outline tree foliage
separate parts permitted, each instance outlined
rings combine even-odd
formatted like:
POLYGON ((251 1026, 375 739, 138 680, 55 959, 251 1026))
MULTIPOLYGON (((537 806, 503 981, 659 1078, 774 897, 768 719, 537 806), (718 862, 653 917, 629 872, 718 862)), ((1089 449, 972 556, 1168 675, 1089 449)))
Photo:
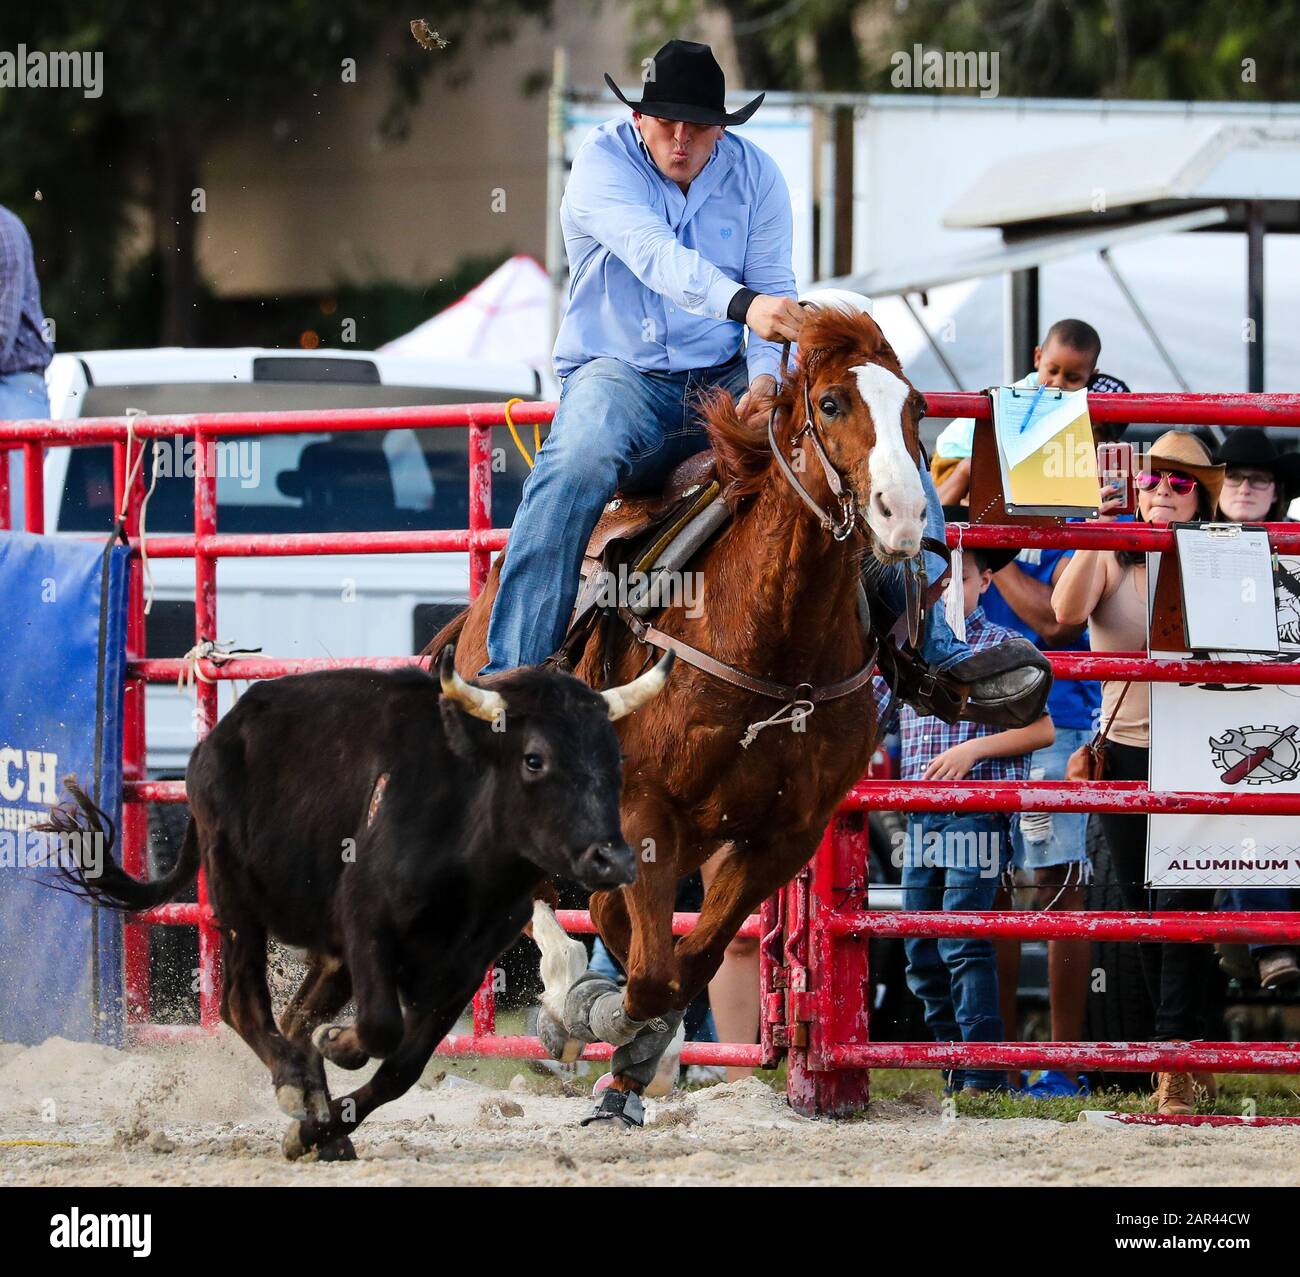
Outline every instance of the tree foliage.
POLYGON ((284 113, 300 117, 349 92, 343 60, 354 59, 357 81, 383 76, 389 85, 385 110, 373 126, 382 137, 399 138, 427 75, 455 75, 471 34, 490 42, 508 36, 511 18, 549 15, 551 0, 480 0, 432 23, 449 42, 445 48, 426 52, 408 35, 411 5, 382 0, 188 0, 183 4, 143 4, 121 0, 44 0, 2 20, 4 49, 103 52, 103 93, 92 99, 73 89, 0 89, 0 200, 25 219, 37 250, 46 309, 56 319, 60 342, 87 345, 120 340, 124 317, 144 327, 133 340, 187 340, 193 332, 192 309, 203 293, 194 271, 192 190, 201 184, 203 155, 222 132, 250 119, 271 122, 284 113), (143 238, 146 253, 131 250, 143 238))

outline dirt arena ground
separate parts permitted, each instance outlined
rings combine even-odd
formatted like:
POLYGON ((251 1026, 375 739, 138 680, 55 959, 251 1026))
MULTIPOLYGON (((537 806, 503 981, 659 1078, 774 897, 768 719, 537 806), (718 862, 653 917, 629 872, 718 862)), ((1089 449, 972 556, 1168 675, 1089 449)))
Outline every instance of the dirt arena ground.
MULTIPOLYGON (((331 1185, 603 1185, 890 1184, 1121 1185, 1300 1184, 1300 1130, 1113 1130, 1072 1122, 943 1116, 938 1095, 922 1090, 873 1104, 866 1119, 835 1123, 799 1118, 778 1093, 757 1079, 710 1087, 650 1102, 646 1129, 626 1133, 577 1127, 589 1100, 524 1067, 503 1089, 444 1072, 437 1060, 414 1090, 370 1119, 355 1138, 360 1160, 349 1164, 288 1163, 279 1151, 286 1120, 274 1106, 267 1074, 245 1046, 225 1032, 212 1042, 120 1051, 53 1038, 34 1048, 0 1044, 0 1185, 294 1184, 331 1185)), ((331 1072, 334 1094, 365 1075, 331 1072)))

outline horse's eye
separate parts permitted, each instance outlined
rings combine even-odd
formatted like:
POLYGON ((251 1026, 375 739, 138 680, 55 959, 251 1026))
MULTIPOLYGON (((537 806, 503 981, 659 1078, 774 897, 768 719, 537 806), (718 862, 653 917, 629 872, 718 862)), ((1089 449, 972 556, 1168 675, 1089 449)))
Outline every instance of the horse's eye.
POLYGON ((542 756, 536 753, 529 753, 524 756, 524 764, 529 772, 537 773, 542 771, 545 765, 542 756))
POLYGON ((822 399, 819 404, 819 408, 823 416, 829 417, 833 417, 837 415, 839 410, 837 402, 831 397, 827 396, 822 399))

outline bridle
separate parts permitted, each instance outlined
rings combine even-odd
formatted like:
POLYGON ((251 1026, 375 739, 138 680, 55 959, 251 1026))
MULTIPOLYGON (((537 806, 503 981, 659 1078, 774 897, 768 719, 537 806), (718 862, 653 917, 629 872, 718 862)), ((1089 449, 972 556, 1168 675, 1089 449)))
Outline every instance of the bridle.
MULTIPOLYGON (((866 662, 852 675, 831 685, 785 684, 742 671, 661 630, 624 606, 616 610, 640 643, 672 651, 689 664, 732 685, 783 703, 775 714, 750 724, 740 743, 747 749, 760 731, 769 726, 800 721, 819 704, 853 694, 868 686, 876 671, 883 638, 872 620, 864 589, 858 581, 858 610, 868 648, 866 662)), ((783 454, 774 429, 778 409, 774 400, 767 423, 768 444, 781 473, 818 521, 837 543, 845 542, 859 523, 869 536, 869 528, 859 507, 856 494, 832 463, 816 427, 809 389, 810 378, 805 377, 802 394, 806 421, 790 439, 793 446, 808 436, 838 508, 838 518, 829 513, 801 482, 793 466, 783 454)), ((923 555, 915 571, 904 574, 905 609, 891 637, 900 638, 904 632, 915 648, 929 601, 923 555)), ((947 547, 923 537, 923 547, 947 554, 947 547)), ((787 341, 782 354, 781 377, 786 379, 789 349, 787 341)))
MULTIPOLYGON (((836 542, 844 542, 858 524, 869 534, 868 526, 858 507, 857 493, 844 480, 831 461, 815 425, 808 383, 806 378, 803 390, 805 422, 791 437, 790 443, 793 448, 807 434, 825 475, 827 483, 838 508, 838 518, 832 516, 802 484, 794 468, 784 455, 776 438, 775 425, 778 407, 774 401, 767 423, 768 444, 781 473, 804 503, 816 517, 824 530, 828 531, 836 542)), ((784 375, 786 360, 783 356, 782 369, 784 375)))

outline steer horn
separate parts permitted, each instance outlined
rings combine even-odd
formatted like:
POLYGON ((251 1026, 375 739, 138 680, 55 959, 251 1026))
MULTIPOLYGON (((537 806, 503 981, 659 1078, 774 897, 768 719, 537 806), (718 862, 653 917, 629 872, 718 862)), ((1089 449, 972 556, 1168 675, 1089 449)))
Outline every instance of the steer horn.
POLYGON ((606 701, 610 720, 615 721, 640 708, 661 691, 674 662, 675 655, 670 649, 653 668, 629 683, 605 690, 601 694, 606 701))
POLYGON ((440 660, 440 682, 442 693, 472 716, 491 722, 506 711, 505 701, 500 693, 475 686, 462 679, 455 669, 454 662, 455 645, 449 643, 443 650, 440 660))

